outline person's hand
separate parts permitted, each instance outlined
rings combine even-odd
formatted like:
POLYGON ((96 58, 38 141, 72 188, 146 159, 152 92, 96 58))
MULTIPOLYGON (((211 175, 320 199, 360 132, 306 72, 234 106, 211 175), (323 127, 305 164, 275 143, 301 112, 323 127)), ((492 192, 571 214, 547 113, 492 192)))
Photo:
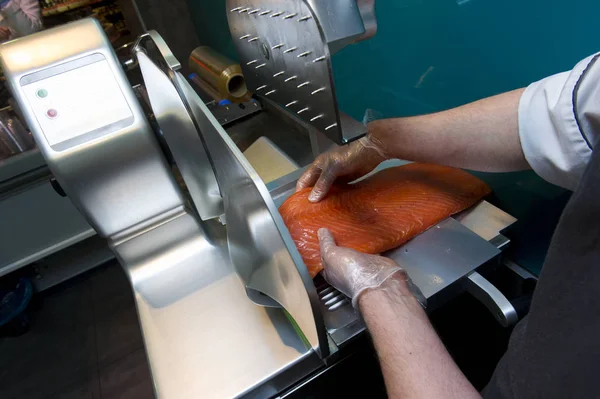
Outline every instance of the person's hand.
POLYGON ((314 186, 312 191, 308 198, 312 202, 317 202, 324 198, 334 182, 339 179, 349 182, 363 176, 371 171, 387 158, 386 154, 381 143, 375 139, 367 136, 346 146, 339 147, 318 156, 313 163, 299 179, 296 188, 296 192, 308 187, 314 186))
POLYGON ((11 34, 11 33, 10 29, 6 27, 0 26, 0 41, 4 41, 9 39, 11 34))
POLYGON ((337 246, 333 237, 327 229, 321 228, 318 232, 322 259, 324 266, 324 277, 327 282, 351 299, 353 307, 357 307, 360 295, 368 289, 377 289, 389 278, 393 276, 398 278, 402 285, 400 291, 409 295, 413 294, 424 307, 426 302, 421 292, 412 282, 406 273, 397 263, 390 259, 382 256, 366 254, 352 249, 337 246))

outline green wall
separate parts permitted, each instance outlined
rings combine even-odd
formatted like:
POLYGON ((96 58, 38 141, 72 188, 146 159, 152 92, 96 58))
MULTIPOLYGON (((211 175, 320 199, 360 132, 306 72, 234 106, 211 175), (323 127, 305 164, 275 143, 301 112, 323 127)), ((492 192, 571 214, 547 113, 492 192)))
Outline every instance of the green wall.
POLYGON ((581 59, 600 49, 597 18, 600 13, 600 3, 596 0, 577 0, 568 2, 557 0, 386 0, 377 2, 378 34, 371 40, 345 49, 334 58, 337 90, 341 106, 357 118, 367 108, 375 109, 385 116, 410 115, 449 108, 484 97, 527 85, 533 81, 570 68, 581 59), (368 76, 359 71, 373 71, 368 76))
POLYGON ((202 45, 208 45, 235 60, 237 57, 227 23, 225 0, 188 0, 192 21, 194 23, 198 37, 202 45))
MULTIPOLYGON (((337 91, 341 109, 360 120, 368 108, 385 117, 419 114, 448 108, 525 85, 548 75, 568 69, 587 55, 600 50, 600 35, 597 27, 600 14, 600 0, 573 0, 569 2, 558 0, 378 0, 376 8, 379 28, 376 36, 371 40, 348 47, 333 57, 337 91)), ((227 25, 224 0, 188 0, 200 41, 232 57, 235 53, 227 25)))
MULTIPOLYGON (((442 110, 523 86, 549 75, 569 69, 581 59, 600 50, 600 36, 599 32, 600 0, 397 0, 377 0, 378 33, 373 39, 348 47, 333 57, 337 93, 341 109, 361 121, 368 108, 375 117, 407 116, 442 110)), ((496 196, 494 202, 518 218, 521 222, 511 234, 513 241, 513 258, 534 272, 539 272, 551 236, 563 206, 569 196, 567 192, 544 182, 532 172, 494 175, 479 174, 493 187, 496 196)), ((227 25, 224 0, 189 0, 192 16, 200 41, 234 58, 235 53, 227 25)))

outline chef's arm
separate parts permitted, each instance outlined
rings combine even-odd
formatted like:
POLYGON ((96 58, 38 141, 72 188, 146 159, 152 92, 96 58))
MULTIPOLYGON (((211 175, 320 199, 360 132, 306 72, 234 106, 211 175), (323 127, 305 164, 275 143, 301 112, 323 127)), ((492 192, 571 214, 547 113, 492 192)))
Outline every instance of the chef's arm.
POLYGON ((545 180, 571 190, 575 189, 591 158, 593 148, 600 140, 600 119, 597 110, 600 99, 600 52, 581 61, 570 71, 557 74, 533 83, 525 89, 516 90, 442 112, 414 117, 380 120, 369 123, 369 134, 357 141, 320 155, 298 181, 297 190, 314 186, 309 200, 318 201, 324 198, 335 180, 352 180, 370 171, 385 159, 395 158, 441 164, 480 171, 501 172, 531 168, 545 180))
POLYGON ((333 237, 327 229, 321 228, 318 232, 325 279, 333 286, 350 298, 354 307, 360 309, 374 342, 383 372, 389 398, 475 398, 480 396, 457 367, 433 329, 417 297, 424 303, 423 296, 401 267, 389 258, 362 253, 352 249, 337 246, 333 237))
POLYGON ((522 149, 519 136, 518 115, 519 101, 525 89, 519 89, 471 103, 454 109, 432 114, 413 117, 385 119, 372 122, 369 126, 370 139, 383 151, 387 158, 396 158, 451 166, 479 171, 500 172, 523 170, 529 168, 522 149))
POLYGON ((479 394, 458 368, 435 332, 421 306, 411 293, 401 274, 387 279, 379 288, 365 291, 360 297, 358 304, 374 343, 383 373, 387 391, 389 397, 406 399, 415 398, 480 398, 479 394))
POLYGON ((319 201, 324 197, 333 183, 338 179, 350 181, 368 173, 384 160, 394 158, 438 164, 482 171, 497 172, 514 171, 528 169, 529 165, 522 150, 519 134, 519 102, 524 89, 519 89, 449 110, 432 114, 412 117, 385 119, 369 123, 367 136, 346 146, 342 146, 320 155, 301 177, 298 181, 297 191, 314 185, 309 201, 319 201))

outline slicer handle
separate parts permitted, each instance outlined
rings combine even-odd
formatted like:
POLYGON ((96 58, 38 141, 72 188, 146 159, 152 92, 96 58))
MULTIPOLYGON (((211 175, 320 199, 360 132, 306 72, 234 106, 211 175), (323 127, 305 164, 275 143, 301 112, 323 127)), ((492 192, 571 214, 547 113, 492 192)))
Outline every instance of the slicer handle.
POLYGON ((140 36, 139 36, 132 50, 133 56, 135 58, 138 51, 144 51, 144 50, 141 44, 146 39, 152 40, 155 44, 162 57, 163 57, 167 67, 173 71, 181 70, 181 64, 176 58, 163 38, 154 30, 151 30, 140 36))
POLYGON ((519 319, 516 310, 507 298, 491 283, 477 272, 472 272, 467 278, 467 291, 470 293, 484 305, 485 305, 500 324, 504 327, 508 327, 516 323, 519 319))

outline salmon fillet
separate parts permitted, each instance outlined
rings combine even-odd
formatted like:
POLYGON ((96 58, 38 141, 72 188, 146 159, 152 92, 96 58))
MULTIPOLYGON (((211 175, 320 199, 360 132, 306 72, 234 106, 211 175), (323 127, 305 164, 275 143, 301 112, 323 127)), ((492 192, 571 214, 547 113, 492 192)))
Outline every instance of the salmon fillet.
POLYGON ((397 247, 441 221, 454 214, 472 206, 491 191, 483 181, 459 169, 435 165, 414 163, 383 170, 355 184, 335 185, 322 201, 313 204, 307 200, 312 188, 307 188, 292 195, 278 209, 310 273, 313 278, 323 269, 317 232, 320 227, 328 228, 339 246, 348 247, 366 253, 377 254, 397 247))

